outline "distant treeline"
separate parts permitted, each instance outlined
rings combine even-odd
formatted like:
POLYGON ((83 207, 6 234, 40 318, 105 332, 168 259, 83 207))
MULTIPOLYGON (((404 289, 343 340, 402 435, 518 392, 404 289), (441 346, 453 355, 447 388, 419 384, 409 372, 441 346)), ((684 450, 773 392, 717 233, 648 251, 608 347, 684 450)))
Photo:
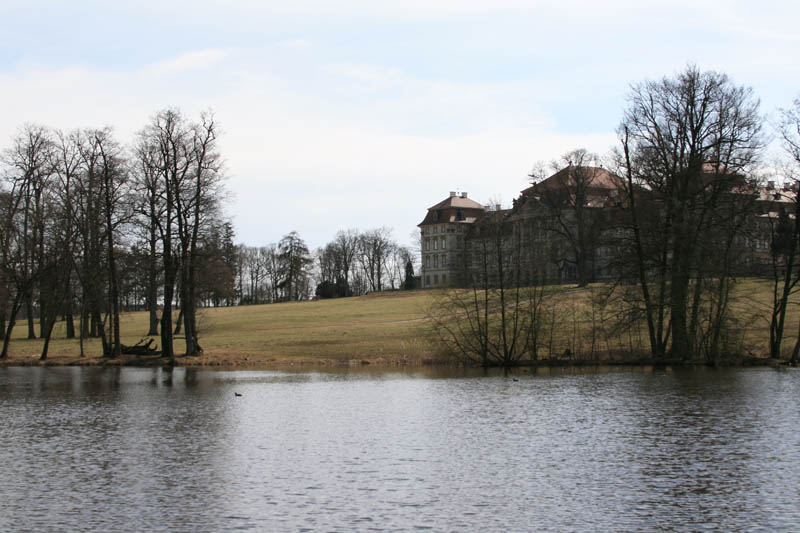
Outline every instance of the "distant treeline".
POLYGON ((258 248, 235 243, 234 228, 223 212, 225 172, 217 144, 218 126, 210 112, 193 121, 174 108, 157 112, 126 147, 117 140, 111 127, 61 131, 34 124, 24 124, 0 157, 0 336, 3 342, 1 358, 6 358, 17 319, 25 319, 28 339, 45 339, 41 357, 44 361, 55 322, 63 319, 67 337, 79 340, 82 354, 84 338, 100 338, 104 356, 115 357, 125 349, 120 341, 119 317, 122 311, 148 310, 150 328, 135 335, 160 336, 162 355, 175 357, 174 336, 185 337, 187 356, 201 353, 196 317, 198 307, 239 305, 357 295, 370 291, 414 287, 413 253, 393 240, 389 228, 340 231, 328 245, 312 253, 297 232, 290 232, 277 243, 258 248))
POLYGON ((331 242, 311 254, 305 243, 295 231, 282 238, 280 242, 261 247, 237 246, 235 261, 235 287, 233 303, 242 304, 258 304, 294 300, 305 300, 313 297, 324 298, 356 296, 375 291, 415 288, 414 255, 410 249, 399 245, 393 240, 390 229, 385 227, 361 232, 355 229, 339 231, 331 242))

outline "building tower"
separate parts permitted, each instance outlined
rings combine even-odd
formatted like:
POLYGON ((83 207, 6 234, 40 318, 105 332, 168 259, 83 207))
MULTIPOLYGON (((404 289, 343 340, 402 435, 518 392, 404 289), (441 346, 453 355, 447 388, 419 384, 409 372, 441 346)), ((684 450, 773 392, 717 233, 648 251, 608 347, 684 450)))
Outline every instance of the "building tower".
POLYGON ((461 279, 464 269, 464 239, 469 227, 484 214, 484 206, 468 198, 467 193, 450 192, 449 197, 429 208, 426 217, 418 226, 421 232, 421 257, 422 261, 421 278, 423 288, 458 286, 464 283, 461 279))

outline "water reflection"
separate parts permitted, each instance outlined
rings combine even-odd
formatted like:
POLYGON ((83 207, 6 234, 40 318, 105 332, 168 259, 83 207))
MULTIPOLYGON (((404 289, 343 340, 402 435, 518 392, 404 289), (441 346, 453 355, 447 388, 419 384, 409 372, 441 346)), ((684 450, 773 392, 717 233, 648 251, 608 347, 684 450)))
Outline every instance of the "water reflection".
POLYGON ((798 475, 800 373, 768 370, 670 371, 636 368, 522 370, 509 375, 445 369, 308 372, 242 371, 211 372, 193 369, 0 368, 0 463, 0 529, 154 530, 368 530, 430 528, 437 530, 751 530, 793 530, 800 521, 798 475))

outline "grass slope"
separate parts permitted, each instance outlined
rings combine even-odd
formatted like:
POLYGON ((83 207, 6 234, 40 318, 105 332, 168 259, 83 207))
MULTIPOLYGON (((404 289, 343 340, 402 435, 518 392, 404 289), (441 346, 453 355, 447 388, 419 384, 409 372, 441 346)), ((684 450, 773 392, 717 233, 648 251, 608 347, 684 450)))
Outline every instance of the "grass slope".
MULTIPOLYGON (((438 358, 439 350, 429 339, 426 314, 437 297, 437 291, 413 291, 374 294, 354 298, 200 310, 198 318, 203 356, 179 359, 181 365, 272 366, 307 364, 317 365, 392 364, 417 364, 438 358)), ((588 289, 553 294, 552 342, 543 338, 539 357, 557 357, 568 348, 576 359, 590 359, 590 350, 609 354, 634 348, 647 350, 647 331, 643 322, 625 332, 617 332, 611 323, 603 324, 600 315, 592 315, 592 296, 608 286, 597 285, 588 289)), ((734 322, 735 349, 742 355, 764 357, 768 354, 769 318, 771 307, 770 285, 766 281, 746 279, 738 283, 732 296, 730 309, 734 322)), ((64 322, 57 324, 51 343, 48 364, 104 364, 99 339, 85 340, 85 356, 81 358, 78 341, 64 339, 64 322)), ((10 347, 10 357, 2 365, 36 364, 42 348, 42 340, 26 340, 27 323, 19 320, 10 347)), ((124 313, 121 325, 123 344, 134 345, 147 330, 147 313, 124 313)), ((787 357, 795 341, 800 313, 797 297, 790 307, 783 351, 787 357)), ((177 354, 184 350, 183 339, 177 338, 175 347, 177 354)), ((135 357, 125 356, 114 364, 135 361, 135 357)))
MULTIPOLYGON (((205 352, 201 357, 182 358, 181 364, 204 365, 352 364, 370 363, 415 364, 431 357, 435 349, 418 333, 431 297, 431 292, 414 291, 378 294, 352 298, 211 309, 204 309, 199 312, 200 342, 205 352)), ((58 323, 54 332, 48 355, 49 364, 96 364, 102 362, 100 341, 96 339, 85 340, 84 357, 80 357, 79 341, 65 339, 64 324, 58 323)), ((41 352, 43 341, 26 339, 27 323, 19 320, 13 335, 7 365, 35 363, 41 352)), ((143 312, 123 314, 121 322, 122 342, 127 345, 135 344, 147 330, 147 314, 143 312)), ((179 354, 184 348, 183 339, 177 339, 174 347, 179 354)), ((123 361, 136 358, 124 357, 123 361)))

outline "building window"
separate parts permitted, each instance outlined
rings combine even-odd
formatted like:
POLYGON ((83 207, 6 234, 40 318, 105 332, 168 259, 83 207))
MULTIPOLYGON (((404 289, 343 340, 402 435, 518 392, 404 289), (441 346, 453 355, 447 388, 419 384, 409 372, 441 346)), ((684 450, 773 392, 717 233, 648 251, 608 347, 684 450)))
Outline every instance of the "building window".
POLYGON ((426 275, 425 280, 425 282, 426 286, 430 286, 430 275, 426 275))
POLYGON ((444 249, 446 248, 446 237, 442 237, 441 240, 441 248, 444 249))
POLYGON ((425 238, 425 249, 427 252, 430 248, 430 239, 425 238))
POLYGON ((438 249, 438 239, 435 239, 433 240, 434 250, 436 250, 438 249))
POLYGON ((434 268, 438 268, 438 256, 436 255, 434 255, 434 268))
POLYGON ((443 285, 447 284, 446 283, 446 275, 443 274, 441 280, 443 285))
POLYGON ((434 284, 437 285, 438 285, 438 274, 434 274, 434 284))

